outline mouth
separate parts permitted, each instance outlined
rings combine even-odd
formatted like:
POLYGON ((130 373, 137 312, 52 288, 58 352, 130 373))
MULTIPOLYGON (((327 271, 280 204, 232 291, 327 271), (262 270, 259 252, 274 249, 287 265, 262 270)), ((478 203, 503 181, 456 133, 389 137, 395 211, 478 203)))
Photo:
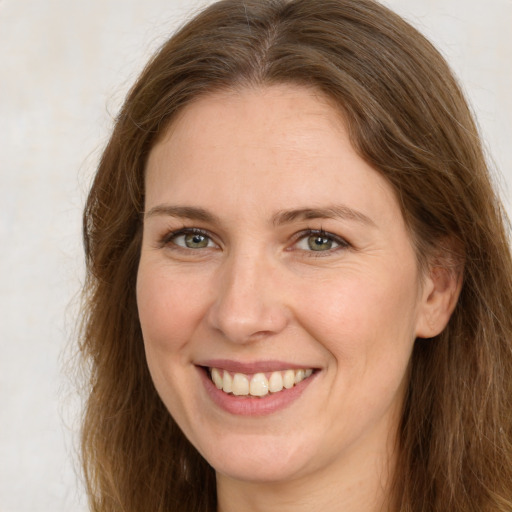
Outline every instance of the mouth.
POLYGON ((314 369, 310 368, 300 369, 289 369, 281 371, 265 372, 261 372, 250 374, 236 372, 232 373, 226 370, 214 367, 210 367, 206 369, 211 380, 215 385, 217 389, 221 390, 225 393, 239 397, 245 396, 262 398, 268 395, 273 395, 292 388, 313 375, 314 369))
POLYGON ((317 378, 322 369, 304 366, 300 364, 274 360, 249 362, 247 363, 225 359, 212 359, 195 365, 203 382, 205 391, 214 404, 230 414, 246 416, 259 416, 272 414, 291 406, 317 378))

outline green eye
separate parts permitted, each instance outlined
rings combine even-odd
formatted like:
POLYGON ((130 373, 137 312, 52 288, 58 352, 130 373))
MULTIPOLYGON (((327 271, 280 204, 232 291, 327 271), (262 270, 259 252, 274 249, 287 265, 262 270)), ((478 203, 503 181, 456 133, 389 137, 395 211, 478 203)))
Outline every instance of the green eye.
POLYGON ((307 238, 307 244, 309 249, 313 251, 326 251, 332 249, 335 242, 331 239, 324 236, 314 235, 307 238))
POLYGON ((181 230, 177 232, 172 233, 163 239, 163 245, 168 246, 169 244, 172 246, 177 246, 184 249, 202 249, 216 247, 216 245, 208 234, 200 231, 192 230, 181 230))
POLYGON ((197 233, 189 233, 184 235, 183 236, 183 240, 185 247, 193 249, 197 249, 204 248, 208 247, 210 240, 207 236, 197 233))
POLYGON ((324 253, 329 254, 343 248, 348 248, 349 244, 344 239, 337 235, 319 230, 308 230, 298 234, 300 237, 294 245, 294 248, 312 254, 313 253, 324 253))

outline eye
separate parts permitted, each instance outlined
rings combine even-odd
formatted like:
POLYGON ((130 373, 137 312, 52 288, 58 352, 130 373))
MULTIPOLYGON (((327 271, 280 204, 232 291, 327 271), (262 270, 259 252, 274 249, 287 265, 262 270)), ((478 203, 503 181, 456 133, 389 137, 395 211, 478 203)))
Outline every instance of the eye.
POLYGON ((344 248, 350 245, 340 237, 336 235, 322 231, 315 230, 311 230, 301 235, 294 247, 302 251, 324 252, 333 251, 340 248, 344 248))
POLYGON ((203 249, 217 246, 208 234, 200 230, 194 229, 184 229, 172 233, 165 237, 163 241, 164 245, 171 243, 181 248, 188 249, 203 249))

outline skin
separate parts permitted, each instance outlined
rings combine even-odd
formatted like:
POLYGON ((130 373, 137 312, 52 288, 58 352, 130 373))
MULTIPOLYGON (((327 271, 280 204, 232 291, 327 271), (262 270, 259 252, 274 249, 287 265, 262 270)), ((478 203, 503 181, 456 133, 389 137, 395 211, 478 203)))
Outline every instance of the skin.
POLYGON ((144 231, 137 286, 137 298, 148 364, 158 393, 190 441, 217 471, 219 510, 271 511, 302 510, 373 511, 385 509, 390 476, 393 470, 396 431, 406 388, 411 353, 416 337, 432 337, 444 328, 455 302, 458 284, 444 271, 420 276, 414 249, 395 196, 388 182, 354 151, 339 113, 317 91, 285 85, 219 93, 201 98, 186 108, 151 152, 147 167, 144 231), (298 400, 283 409, 266 416, 243 417, 222 411, 209 397, 195 365, 210 358, 249 362, 275 359, 319 370, 298 400), (282 215, 283 210, 324 209, 342 206, 341 216, 295 215, 282 215), (172 234, 185 228, 203 230, 205 247, 187 247, 192 237, 172 234), (172 208, 185 206, 205 210, 212 218, 176 214, 172 208), (315 252, 308 243, 319 236, 306 230, 318 230, 327 241, 315 252))

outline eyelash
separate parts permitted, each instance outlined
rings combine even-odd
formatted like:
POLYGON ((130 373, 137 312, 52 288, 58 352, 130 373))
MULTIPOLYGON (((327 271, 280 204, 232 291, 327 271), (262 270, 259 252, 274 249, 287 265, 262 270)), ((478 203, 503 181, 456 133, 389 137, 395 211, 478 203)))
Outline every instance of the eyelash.
POLYGON ((198 235, 203 236, 207 238, 212 241, 214 241, 210 233, 204 230, 197 228, 183 228, 176 230, 165 234, 160 241, 160 246, 164 247, 171 243, 178 249, 189 250, 194 250, 190 248, 185 248, 173 242, 180 236, 187 235, 198 235))
MULTIPOLYGON (((296 233, 293 237, 293 245, 287 250, 301 250, 309 257, 320 257, 329 255, 338 250, 351 248, 351 244, 341 237, 332 233, 319 229, 309 229, 309 228, 296 233), (313 250, 299 249, 295 247, 299 242, 309 237, 313 237, 322 238, 335 243, 339 246, 331 249, 317 251, 313 250)), ((174 242, 178 237, 188 235, 199 235, 204 237, 215 243, 214 239, 209 232, 198 228, 184 228, 186 227, 167 233, 161 238, 159 245, 165 247, 172 243, 174 250, 193 251, 198 249, 187 248, 177 244, 174 242)))
POLYGON ((309 257, 318 257, 327 256, 339 250, 351 248, 351 245, 343 238, 330 232, 325 231, 322 229, 307 229, 297 233, 294 237, 294 242, 290 250, 302 250, 300 249, 293 249, 300 241, 305 240, 310 237, 321 238, 333 242, 339 246, 337 247, 326 250, 318 250, 320 251, 302 249, 305 254, 309 257))

